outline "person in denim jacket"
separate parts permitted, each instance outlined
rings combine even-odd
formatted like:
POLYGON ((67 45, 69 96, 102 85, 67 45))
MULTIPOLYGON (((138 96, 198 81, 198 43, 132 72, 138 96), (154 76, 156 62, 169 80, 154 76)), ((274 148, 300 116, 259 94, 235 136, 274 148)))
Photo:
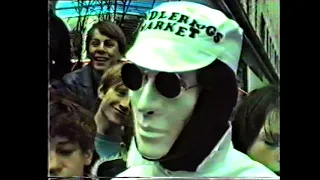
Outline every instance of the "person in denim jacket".
POLYGON ((128 97, 128 88, 123 83, 121 77, 121 68, 127 62, 120 62, 106 70, 102 77, 100 85, 98 89, 98 95, 101 102, 99 107, 95 115, 95 121, 97 125, 97 134, 95 140, 95 148, 100 158, 95 164, 92 169, 92 175, 100 177, 111 177, 116 175, 126 169, 126 156, 127 152, 133 132, 131 110, 128 97))

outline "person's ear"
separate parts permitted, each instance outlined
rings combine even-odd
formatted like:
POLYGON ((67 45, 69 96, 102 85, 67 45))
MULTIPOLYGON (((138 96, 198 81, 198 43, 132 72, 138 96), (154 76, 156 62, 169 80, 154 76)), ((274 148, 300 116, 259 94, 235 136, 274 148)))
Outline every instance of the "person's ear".
POLYGON ((105 94, 104 90, 103 89, 103 85, 100 85, 98 89, 98 97, 102 100, 105 94))
POLYGON ((84 155, 84 164, 87 166, 91 164, 93 156, 93 151, 91 150, 89 150, 85 152, 84 155))

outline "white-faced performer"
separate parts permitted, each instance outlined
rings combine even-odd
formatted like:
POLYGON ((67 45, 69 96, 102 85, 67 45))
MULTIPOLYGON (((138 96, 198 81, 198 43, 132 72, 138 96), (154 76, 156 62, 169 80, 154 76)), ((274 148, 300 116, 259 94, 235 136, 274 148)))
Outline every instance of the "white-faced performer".
POLYGON ((122 78, 124 83, 130 90, 129 95, 134 116, 135 132, 128 155, 127 163, 128 169, 117 176, 119 177, 279 177, 266 167, 252 160, 246 155, 234 149, 231 140, 231 127, 228 121, 237 99, 237 86, 235 74, 237 70, 241 51, 243 31, 236 22, 226 17, 222 12, 197 3, 185 2, 168 2, 160 5, 149 12, 133 46, 128 52, 126 56, 132 63, 124 65, 122 69, 122 78))

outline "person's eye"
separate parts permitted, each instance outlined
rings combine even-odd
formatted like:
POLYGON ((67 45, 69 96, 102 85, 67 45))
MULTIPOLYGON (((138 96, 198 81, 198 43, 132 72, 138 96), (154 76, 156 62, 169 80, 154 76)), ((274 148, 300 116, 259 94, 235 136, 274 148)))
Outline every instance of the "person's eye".
POLYGON ((61 149, 60 151, 59 149, 57 153, 61 154, 63 156, 69 156, 75 151, 73 150, 67 150, 61 149))
POLYGON ((273 148, 275 148, 279 146, 279 143, 276 142, 264 141, 265 144, 273 148))
POLYGON ((96 41, 92 41, 92 43, 91 44, 96 47, 99 46, 100 42, 96 41))
POLYGON ((104 45, 107 47, 113 47, 114 45, 114 43, 108 42, 104 45))
POLYGON ((127 96, 127 92, 123 91, 116 92, 119 94, 117 95, 123 97, 127 96))

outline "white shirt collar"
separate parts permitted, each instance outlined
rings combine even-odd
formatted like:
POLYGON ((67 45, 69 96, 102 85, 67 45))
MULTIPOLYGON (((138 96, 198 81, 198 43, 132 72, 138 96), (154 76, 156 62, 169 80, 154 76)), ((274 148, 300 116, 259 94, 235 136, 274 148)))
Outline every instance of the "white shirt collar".
POLYGON ((229 122, 229 127, 217 144, 211 152, 202 162, 197 168, 197 172, 204 168, 207 164, 212 164, 211 162, 212 160, 216 160, 216 157, 219 156, 219 158, 224 158, 227 154, 230 148, 232 148, 232 129, 231 122, 229 122))

